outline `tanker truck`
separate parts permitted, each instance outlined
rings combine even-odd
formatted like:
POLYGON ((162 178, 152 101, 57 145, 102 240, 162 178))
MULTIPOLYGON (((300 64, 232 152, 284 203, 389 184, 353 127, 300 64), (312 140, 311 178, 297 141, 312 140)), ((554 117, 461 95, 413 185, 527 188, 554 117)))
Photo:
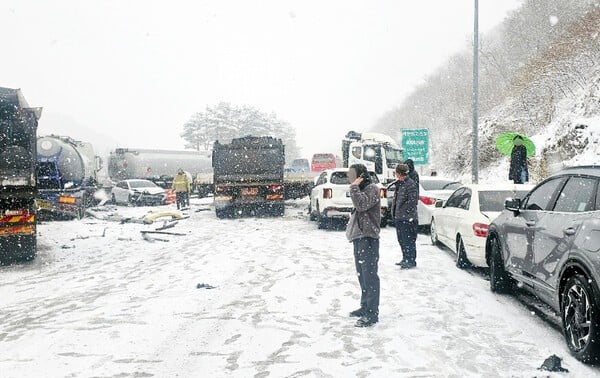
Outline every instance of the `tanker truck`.
POLYGON ((96 173, 102 168, 102 159, 94 154, 94 149, 90 143, 78 141, 66 136, 51 135, 37 138, 37 177, 38 189, 37 204, 40 214, 53 218, 59 217, 74 218, 80 218, 84 216, 85 210, 96 202, 94 195, 99 187, 96 173))
POLYGON ((174 177, 179 167, 192 176, 194 186, 193 191, 199 193, 201 197, 212 192, 212 165, 210 152, 186 151, 151 149, 117 148, 109 155, 108 170, 110 178, 115 181, 129 179, 147 179, 166 189, 170 189, 174 177))
POLYGON ((0 263, 4 264, 17 260, 32 260, 36 254, 36 219, 35 206, 36 184, 35 176, 36 159, 36 137, 38 122, 41 112, 41 108, 30 108, 19 89, 0 88, 0 263))

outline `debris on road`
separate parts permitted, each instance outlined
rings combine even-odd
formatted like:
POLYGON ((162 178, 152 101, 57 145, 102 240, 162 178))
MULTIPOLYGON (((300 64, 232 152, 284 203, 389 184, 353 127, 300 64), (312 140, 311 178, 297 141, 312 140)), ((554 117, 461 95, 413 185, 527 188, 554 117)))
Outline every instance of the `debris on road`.
POLYGON ((555 372, 569 372, 569 370, 562 367, 561 364, 561 358, 555 355, 552 355, 546 359, 542 365, 538 370, 541 370, 555 372))
POLYGON ((165 220, 162 226, 158 228, 155 229, 158 231, 168 229, 173 227, 178 224, 178 220, 170 221, 165 220))
POLYGON ((147 233, 142 233, 142 235, 143 239, 149 242, 161 241, 162 242, 169 242, 169 240, 167 239, 157 238, 149 236, 147 233))
POLYGON ((203 283, 198 283, 196 288, 199 289, 203 288, 206 289, 212 289, 216 288, 216 287, 209 284, 203 283))
POLYGON ((169 235, 184 236, 187 234, 183 233, 180 233, 164 231, 145 230, 141 231, 140 232, 140 233, 145 234, 158 234, 169 235))

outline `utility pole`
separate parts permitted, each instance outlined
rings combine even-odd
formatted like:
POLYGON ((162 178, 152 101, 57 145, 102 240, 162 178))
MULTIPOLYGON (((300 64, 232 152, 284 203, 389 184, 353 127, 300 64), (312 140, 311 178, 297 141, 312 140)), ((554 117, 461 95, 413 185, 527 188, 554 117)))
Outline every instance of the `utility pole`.
POLYGON ((472 108, 472 183, 477 184, 478 182, 478 49, 479 45, 478 26, 478 0, 474 0, 474 25, 473 48, 473 85, 472 108))

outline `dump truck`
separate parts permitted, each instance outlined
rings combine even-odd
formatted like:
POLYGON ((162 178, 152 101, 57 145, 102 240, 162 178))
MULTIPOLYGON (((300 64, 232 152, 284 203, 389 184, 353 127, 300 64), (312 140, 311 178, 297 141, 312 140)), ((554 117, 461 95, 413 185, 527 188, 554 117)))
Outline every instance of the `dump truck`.
POLYGON ((82 218, 87 208, 97 204, 96 193, 101 187, 96 173, 102 168, 102 159, 94 154, 94 149, 91 143, 78 141, 66 136, 49 135, 37 138, 37 182, 38 188, 37 203, 39 214, 45 218, 82 218))
POLYGON ((36 177, 36 139, 38 122, 42 108, 31 108, 24 98, 20 89, 0 88, 0 263, 7 263, 20 260, 33 260, 36 255, 36 211, 35 200, 37 188, 36 177))
POLYGON ((284 146, 281 140, 268 136, 247 136, 245 137, 232 139, 231 143, 222 144, 217 141, 213 145, 212 164, 214 175, 214 202, 217 217, 221 218, 233 216, 237 214, 266 214, 280 216, 284 215, 284 167, 285 157, 284 146))

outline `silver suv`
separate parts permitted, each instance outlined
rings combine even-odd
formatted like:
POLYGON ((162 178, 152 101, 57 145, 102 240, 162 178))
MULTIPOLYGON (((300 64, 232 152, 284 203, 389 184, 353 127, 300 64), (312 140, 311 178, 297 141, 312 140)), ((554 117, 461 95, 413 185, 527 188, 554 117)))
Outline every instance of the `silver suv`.
POLYGON ((515 199, 507 200, 502 214, 491 223, 486 242, 486 257, 490 270, 490 285, 492 292, 509 293, 517 283, 551 306, 560 314, 565 338, 569 348, 575 357, 586 362, 598 361, 600 352, 600 166, 579 166, 565 169, 542 182, 529 192, 523 200, 515 199))

